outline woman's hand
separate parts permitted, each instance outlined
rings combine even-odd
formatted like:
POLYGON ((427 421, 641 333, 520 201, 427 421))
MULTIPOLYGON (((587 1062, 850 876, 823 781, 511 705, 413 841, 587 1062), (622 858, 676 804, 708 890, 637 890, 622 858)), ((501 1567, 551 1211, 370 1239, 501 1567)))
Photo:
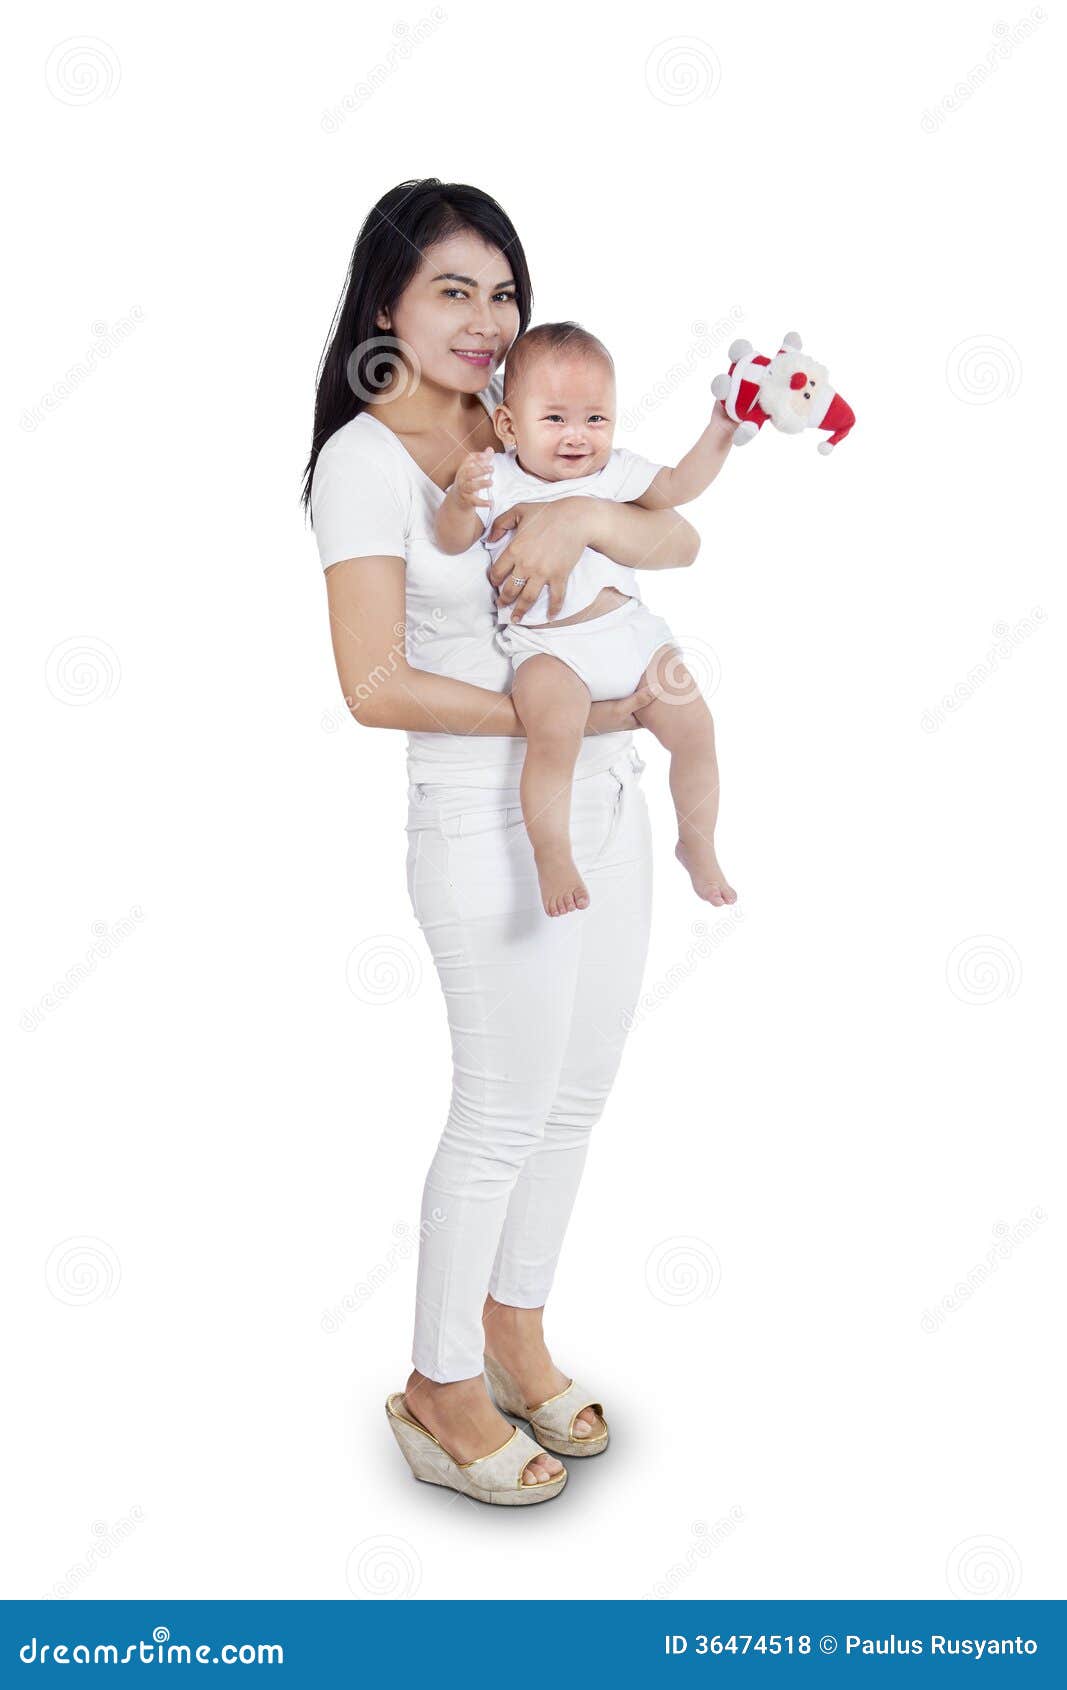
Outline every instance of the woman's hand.
POLYGON ((600 502, 579 495, 562 498, 550 503, 525 503, 516 505, 496 519, 486 538, 493 543, 510 530, 514 536, 488 573, 504 604, 514 605, 511 620, 518 623, 546 585, 549 591, 548 620, 562 612, 567 580, 590 539, 594 524, 592 506, 600 502))
POLYGON ((586 735, 625 731, 644 726, 634 713, 651 703, 658 695, 656 689, 642 683, 635 692, 624 698, 598 701, 591 704, 585 730, 586 735))

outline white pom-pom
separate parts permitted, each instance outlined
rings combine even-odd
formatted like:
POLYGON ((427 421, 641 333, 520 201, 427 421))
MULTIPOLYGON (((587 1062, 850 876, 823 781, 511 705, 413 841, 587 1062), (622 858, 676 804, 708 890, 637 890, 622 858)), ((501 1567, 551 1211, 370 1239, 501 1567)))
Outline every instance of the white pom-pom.
POLYGON ((783 338, 782 344, 783 348, 790 348, 794 350, 800 350, 802 346, 801 336, 794 331, 789 331, 783 338))
POLYGON ((822 455, 829 455, 834 449, 832 442, 828 440, 824 440, 819 443, 817 450, 822 455))
POLYGON ((734 446, 741 446, 752 440, 759 431, 755 422, 747 421, 740 424, 734 433, 733 442, 734 446))
POLYGON ((728 351, 729 360, 734 363, 752 353, 753 349, 752 344, 743 338, 732 343, 728 351))
POLYGON ((730 377, 725 374, 720 374, 714 378, 711 384, 711 391, 714 397, 723 401, 729 396, 730 388, 730 377))

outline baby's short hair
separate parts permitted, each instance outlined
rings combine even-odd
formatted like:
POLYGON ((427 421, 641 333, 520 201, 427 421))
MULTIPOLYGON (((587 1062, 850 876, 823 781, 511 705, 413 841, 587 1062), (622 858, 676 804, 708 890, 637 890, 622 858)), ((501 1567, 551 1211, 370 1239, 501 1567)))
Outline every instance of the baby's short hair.
POLYGON ((547 354, 566 354, 599 357, 605 362, 614 376, 614 365, 610 353, 600 340, 574 321, 540 324, 518 337, 508 352, 505 365, 503 395, 505 403, 509 392, 525 378, 538 358, 547 354))

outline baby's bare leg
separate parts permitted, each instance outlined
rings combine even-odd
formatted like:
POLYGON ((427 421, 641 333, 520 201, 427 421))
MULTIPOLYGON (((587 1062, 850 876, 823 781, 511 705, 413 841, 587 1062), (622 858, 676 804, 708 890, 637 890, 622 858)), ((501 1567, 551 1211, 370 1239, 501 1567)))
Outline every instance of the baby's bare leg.
POLYGON ((719 781, 713 718, 677 647, 663 647, 654 654, 644 677, 661 694, 653 702, 635 713, 670 752, 670 785, 680 831, 675 853, 689 873, 697 895, 718 906, 735 903, 737 895, 725 877, 715 854, 714 836, 719 804, 719 781))
POLYGON ((528 658, 515 670, 511 696, 526 731, 527 745, 519 793, 527 832, 533 847, 544 909, 552 917, 588 907, 590 896, 573 860, 570 835, 571 786, 591 703, 589 690, 575 672, 554 656, 540 653, 528 658))

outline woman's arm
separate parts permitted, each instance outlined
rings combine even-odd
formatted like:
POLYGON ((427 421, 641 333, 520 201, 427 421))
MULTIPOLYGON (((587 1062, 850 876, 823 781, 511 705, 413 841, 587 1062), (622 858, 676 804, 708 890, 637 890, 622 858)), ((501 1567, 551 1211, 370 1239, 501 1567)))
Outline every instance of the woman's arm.
POLYGON ((490 569, 490 578, 505 603, 518 605, 511 618, 516 622, 532 606, 545 584, 549 589, 549 619, 561 613, 567 580, 585 547, 599 551, 621 565, 649 570, 684 567, 694 562, 701 544, 695 528, 673 510, 647 511, 634 505, 578 495, 547 503, 520 504, 499 516, 487 536, 494 541, 513 528, 516 534, 490 569), (526 579, 521 590, 515 586, 515 577, 526 579))
MULTIPOLYGON (((342 561, 328 567, 325 576, 334 655, 344 699, 356 721, 366 726, 468 735, 526 736, 509 695, 412 667, 405 658, 404 561, 397 557, 376 556, 342 561)), ((620 731, 642 726, 633 713, 654 700, 653 691, 642 688, 626 699, 596 702, 591 708, 586 734, 620 731)))
POLYGON ((595 505, 593 537, 586 543, 621 565, 651 570, 686 567, 695 562, 700 546, 700 537, 695 528, 673 509, 647 511, 634 504, 622 504, 609 500, 584 501, 595 505))

